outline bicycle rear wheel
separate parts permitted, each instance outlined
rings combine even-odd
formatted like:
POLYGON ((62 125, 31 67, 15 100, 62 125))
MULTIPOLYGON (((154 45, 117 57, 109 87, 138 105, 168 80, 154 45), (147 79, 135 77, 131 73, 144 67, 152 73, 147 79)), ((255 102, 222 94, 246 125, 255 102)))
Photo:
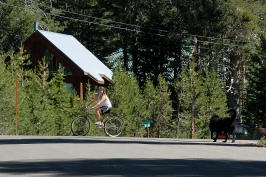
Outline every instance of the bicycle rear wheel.
POLYGON ((104 130, 106 134, 107 135, 111 137, 115 137, 119 136, 122 132, 124 127, 124 123, 123 123, 122 119, 121 119, 117 117, 112 117, 108 119, 107 119, 104 125, 104 130))
POLYGON ((75 118, 74 118, 71 124, 71 129, 72 133, 76 136, 84 136, 89 132, 90 128, 90 123, 88 119, 87 119, 83 117, 79 116, 75 118))

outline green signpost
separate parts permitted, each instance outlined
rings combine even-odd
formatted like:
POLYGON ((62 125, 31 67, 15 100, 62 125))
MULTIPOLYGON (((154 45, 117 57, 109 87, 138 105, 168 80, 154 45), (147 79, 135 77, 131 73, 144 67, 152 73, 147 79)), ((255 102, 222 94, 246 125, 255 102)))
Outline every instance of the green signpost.
POLYGON ((153 122, 153 121, 149 119, 147 120, 143 120, 142 123, 143 124, 146 129, 147 127, 148 138, 149 136, 149 129, 151 125, 153 122))

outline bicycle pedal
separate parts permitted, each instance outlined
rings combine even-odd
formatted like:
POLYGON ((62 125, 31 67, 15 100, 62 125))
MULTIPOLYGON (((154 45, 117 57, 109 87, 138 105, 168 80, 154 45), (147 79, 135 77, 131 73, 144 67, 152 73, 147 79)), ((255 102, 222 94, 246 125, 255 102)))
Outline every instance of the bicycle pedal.
POLYGON ((99 125, 97 126, 98 128, 103 130, 104 128, 104 126, 99 125))

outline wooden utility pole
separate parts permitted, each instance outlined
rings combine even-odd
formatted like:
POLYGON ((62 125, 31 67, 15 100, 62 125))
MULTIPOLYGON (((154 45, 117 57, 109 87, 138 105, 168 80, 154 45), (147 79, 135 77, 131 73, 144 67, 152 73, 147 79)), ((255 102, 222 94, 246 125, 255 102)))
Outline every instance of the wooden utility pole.
POLYGON ((194 115, 192 115, 191 128, 191 139, 194 139, 195 135, 195 119, 194 115))
POLYGON ((16 109, 16 135, 18 135, 18 76, 16 76, 16 107, 15 105, 16 109))

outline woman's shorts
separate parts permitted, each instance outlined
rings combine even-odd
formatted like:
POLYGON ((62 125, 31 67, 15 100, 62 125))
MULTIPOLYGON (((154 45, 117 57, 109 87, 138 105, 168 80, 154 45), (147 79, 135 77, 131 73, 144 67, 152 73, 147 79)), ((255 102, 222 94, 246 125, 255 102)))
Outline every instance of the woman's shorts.
POLYGON ((109 113, 112 109, 112 107, 111 107, 104 106, 100 107, 100 109, 103 115, 104 114, 109 113))

